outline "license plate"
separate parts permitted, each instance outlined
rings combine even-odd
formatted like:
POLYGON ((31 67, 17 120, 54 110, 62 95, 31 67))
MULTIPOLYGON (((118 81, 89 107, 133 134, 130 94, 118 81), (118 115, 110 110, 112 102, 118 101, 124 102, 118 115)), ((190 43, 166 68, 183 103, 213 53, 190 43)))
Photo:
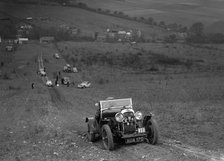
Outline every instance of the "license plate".
POLYGON ((136 138, 132 138, 126 139, 126 142, 127 144, 130 143, 143 142, 144 141, 144 137, 138 137, 136 138))
POLYGON ((145 133, 145 128, 144 127, 142 128, 138 128, 138 133, 145 133))
POLYGON ((144 137, 137 137, 136 140, 136 142, 143 142, 144 141, 144 137))
POLYGON ((126 143, 128 144, 129 143, 135 143, 136 142, 135 138, 128 138, 130 139, 126 139, 126 143))

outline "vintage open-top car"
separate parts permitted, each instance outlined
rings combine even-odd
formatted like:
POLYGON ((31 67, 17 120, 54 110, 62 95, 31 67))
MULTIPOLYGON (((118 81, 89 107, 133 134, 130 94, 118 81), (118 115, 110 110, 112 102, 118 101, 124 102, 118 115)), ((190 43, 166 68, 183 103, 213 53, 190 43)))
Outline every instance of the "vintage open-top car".
POLYGON ((62 78, 61 79, 61 84, 69 86, 70 84, 70 78, 68 77, 64 77, 62 78))
POLYGON ((83 81, 82 83, 78 84, 78 86, 76 87, 81 88, 88 88, 92 85, 91 84, 89 81, 83 81))
POLYGON ((87 132, 87 136, 89 141, 94 142, 98 138, 102 138, 104 148, 108 150, 114 150, 114 143, 132 143, 143 142, 145 141, 151 144, 157 144, 158 140, 158 133, 157 124, 155 120, 153 119, 153 115, 150 113, 144 116, 140 111, 134 112, 131 98, 119 99, 114 99, 110 98, 108 99, 99 101, 96 105, 98 106, 98 110, 96 113, 95 117, 87 117, 86 120, 88 129, 87 132))
POLYGON ((46 72, 44 68, 39 68, 39 71, 38 69, 37 74, 41 75, 42 76, 46 76, 46 72))
POLYGON ((69 64, 67 64, 63 67, 63 71, 69 73, 77 73, 78 71, 79 70, 75 67, 73 67, 69 64))
POLYGON ((52 56, 54 56, 54 58, 59 59, 60 57, 58 53, 56 53, 52 56))

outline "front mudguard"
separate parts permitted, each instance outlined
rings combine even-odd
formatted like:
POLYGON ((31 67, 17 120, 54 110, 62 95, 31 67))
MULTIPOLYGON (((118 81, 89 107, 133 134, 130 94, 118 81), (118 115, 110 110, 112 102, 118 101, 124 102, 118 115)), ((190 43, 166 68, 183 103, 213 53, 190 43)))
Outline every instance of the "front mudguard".
POLYGON ((86 118, 85 122, 89 125, 90 129, 89 129, 91 133, 98 133, 99 129, 98 131, 98 124, 95 118, 96 117, 86 117, 86 118))
POLYGON ((146 126, 149 119, 150 120, 152 118, 153 114, 149 113, 151 114, 144 116, 143 121, 143 126, 146 126))

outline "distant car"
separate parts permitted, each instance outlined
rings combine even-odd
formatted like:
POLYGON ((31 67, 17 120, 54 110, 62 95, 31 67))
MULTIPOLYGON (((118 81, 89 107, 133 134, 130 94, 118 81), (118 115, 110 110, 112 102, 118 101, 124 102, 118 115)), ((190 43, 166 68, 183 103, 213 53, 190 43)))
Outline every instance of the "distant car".
POLYGON ((46 72, 45 72, 44 68, 40 68, 37 73, 42 76, 46 76, 46 72))
POLYGON ((70 81, 69 77, 63 77, 61 80, 61 84, 63 84, 69 86, 71 82, 70 81))
POLYGON ((89 81, 85 81, 79 84, 78 85, 77 87, 80 88, 88 88, 92 85, 91 84, 89 81))
POLYGON ((60 57, 58 53, 55 53, 54 56, 56 59, 59 59, 60 57))
POLYGON ((75 67, 73 67, 72 70, 75 74, 76 73, 78 72, 78 69, 75 67))
POLYGON ((5 50, 10 52, 14 51, 14 49, 13 45, 7 45, 5 48, 5 50))
POLYGON ((77 73, 78 71, 76 67, 71 67, 71 65, 70 64, 66 64, 63 68, 63 71, 69 73, 77 73))
POLYGON ((70 64, 66 64, 63 68, 63 71, 66 72, 72 72, 72 69, 70 64))
POLYGON ((110 99, 102 100, 94 105, 98 107, 95 117, 86 117, 87 127, 87 137, 89 141, 93 142, 97 140, 97 138, 102 138, 103 146, 106 150, 114 150, 115 146, 115 143, 124 143, 128 144, 131 143, 146 142, 154 145, 158 143, 158 136, 159 138, 157 124, 154 118, 152 113, 150 113, 143 115, 143 113, 139 111, 134 111, 131 97, 130 98, 114 99, 110 99))
POLYGON ((51 80, 47 80, 46 85, 46 86, 51 87, 53 87, 53 84, 51 80))
POLYGON ((27 17, 26 20, 33 20, 33 18, 31 17, 27 17))

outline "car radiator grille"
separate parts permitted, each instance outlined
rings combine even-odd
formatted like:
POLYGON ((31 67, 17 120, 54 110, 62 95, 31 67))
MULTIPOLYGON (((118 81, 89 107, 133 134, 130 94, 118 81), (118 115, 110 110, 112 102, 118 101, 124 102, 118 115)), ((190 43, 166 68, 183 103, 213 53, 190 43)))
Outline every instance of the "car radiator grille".
POLYGON ((124 126, 124 133, 127 134, 134 133, 136 131, 136 127, 135 127, 134 123, 128 123, 130 124, 125 123, 124 126))

